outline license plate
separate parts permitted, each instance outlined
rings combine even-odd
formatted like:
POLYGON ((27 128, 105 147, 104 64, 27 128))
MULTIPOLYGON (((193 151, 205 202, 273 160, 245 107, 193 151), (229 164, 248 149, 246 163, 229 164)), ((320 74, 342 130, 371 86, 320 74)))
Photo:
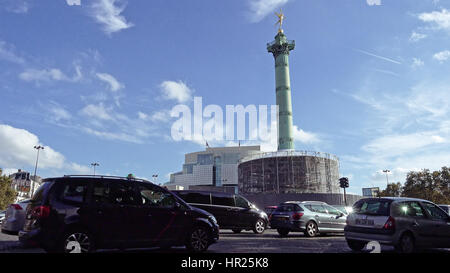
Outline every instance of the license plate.
POLYGON ((374 221, 369 219, 356 219, 355 222, 356 224, 361 225, 374 225, 374 221))

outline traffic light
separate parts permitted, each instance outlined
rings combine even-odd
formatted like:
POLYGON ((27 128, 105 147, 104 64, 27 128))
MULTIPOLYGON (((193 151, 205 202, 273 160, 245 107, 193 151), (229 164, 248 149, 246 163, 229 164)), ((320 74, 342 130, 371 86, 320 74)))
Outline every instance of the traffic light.
POLYGON ((340 187, 343 188, 348 188, 349 186, 349 181, 347 177, 343 177, 339 179, 340 187))

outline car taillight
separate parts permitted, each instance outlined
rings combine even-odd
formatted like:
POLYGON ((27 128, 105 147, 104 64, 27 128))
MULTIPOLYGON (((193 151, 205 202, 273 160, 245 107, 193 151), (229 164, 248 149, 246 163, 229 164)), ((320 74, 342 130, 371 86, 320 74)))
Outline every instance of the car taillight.
POLYGON ((32 212, 32 217, 35 218, 45 218, 49 216, 50 212, 50 206, 37 206, 39 207, 35 207, 32 212))
POLYGON ((292 217, 294 221, 295 220, 298 220, 305 214, 303 213, 294 213, 292 217))
POLYGON ((270 221, 272 217, 272 214, 270 214, 268 218, 269 220, 270 221))
POLYGON ((394 217, 393 219, 390 215, 388 219, 386 222, 383 227, 384 229, 391 230, 395 229, 395 222, 394 217))
POLYGON ((10 206, 14 208, 16 210, 22 210, 22 207, 18 204, 11 204, 10 206))

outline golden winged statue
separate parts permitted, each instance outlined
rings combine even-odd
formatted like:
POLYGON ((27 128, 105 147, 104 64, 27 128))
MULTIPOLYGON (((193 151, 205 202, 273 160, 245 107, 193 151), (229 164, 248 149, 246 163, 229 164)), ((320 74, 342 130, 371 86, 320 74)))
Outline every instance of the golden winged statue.
POLYGON ((283 14, 281 9, 280 8, 280 13, 275 12, 275 14, 278 18, 278 20, 276 24, 275 25, 279 24, 279 27, 278 32, 283 32, 282 27, 283 21, 285 18, 284 14, 283 14))

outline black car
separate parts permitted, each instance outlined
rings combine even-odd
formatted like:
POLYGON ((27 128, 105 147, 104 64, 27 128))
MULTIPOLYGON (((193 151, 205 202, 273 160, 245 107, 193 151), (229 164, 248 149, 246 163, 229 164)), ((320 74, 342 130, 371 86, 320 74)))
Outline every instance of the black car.
POLYGON ((164 248, 183 245, 192 251, 199 252, 205 251, 210 245, 219 239, 219 230, 215 217, 209 213, 192 207, 171 192, 148 181, 139 179, 107 176, 66 176, 55 178, 48 178, 43 180, 43 184, 37 191, 27 209, 25 224, 23 230, 19 232, 19 240, 23 243, 29 245, 37 245, 49 252, 91 252, 97 249, 117 248, 121 249, 128 248, 150 247, 155 246, 164 248))
POLYGON ((198 191, 190 190, 186 190, 182 191, 172 191, 189 204, 209 212, 215 216, 221 229, 232 229, 236 234, 244 230, 252 230, 257 234, 262 234, 266 228, 268 223, 268 218, 266 213, 258 208, 242 196, 238 194, 225 193, 219 192, 198 191))

